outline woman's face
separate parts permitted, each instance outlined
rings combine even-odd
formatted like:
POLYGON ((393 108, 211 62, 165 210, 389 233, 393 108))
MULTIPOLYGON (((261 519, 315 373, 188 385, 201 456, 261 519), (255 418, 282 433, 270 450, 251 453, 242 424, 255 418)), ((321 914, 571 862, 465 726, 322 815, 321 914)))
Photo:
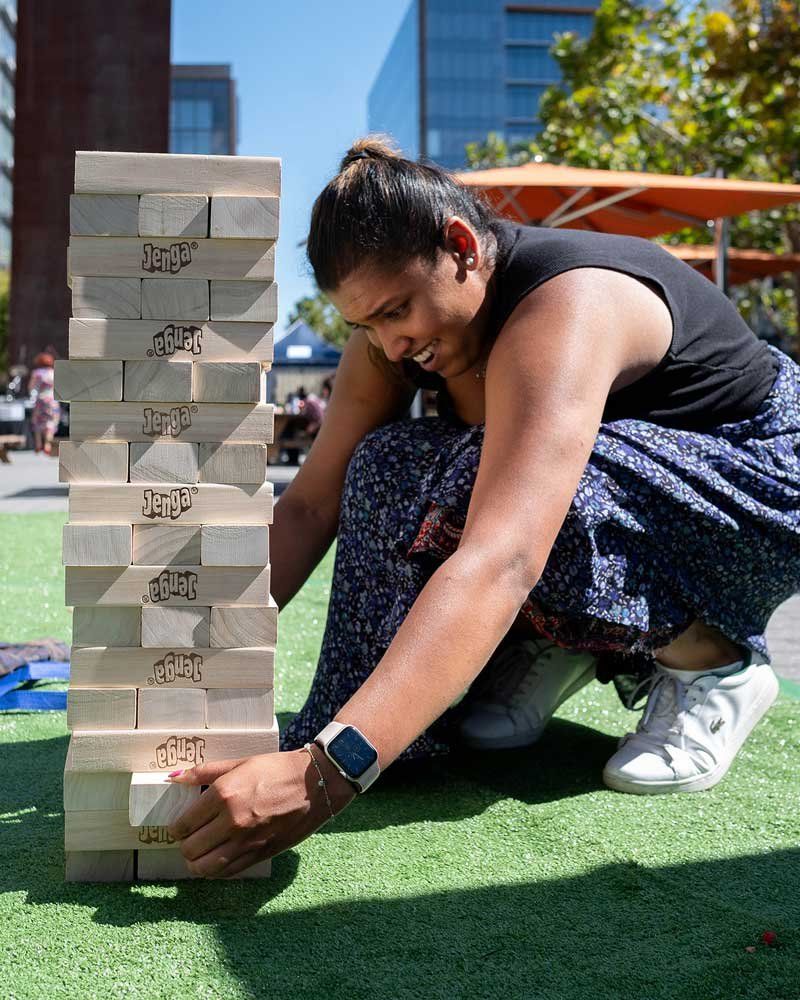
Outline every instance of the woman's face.
POLYGON ((462 254, 440 251, 435 264, 416 258, 401 270, 391 272, 372 265, 364 265, 346 279, 328 296, 352 328, 362 327, 373 344, 383 350, 390 361, 398 362, 405 358, 415 360, 424 370, 438 373, 445 378, 453 378, 477 368, 486 344, 487 318, 490 301, 486 293, 489 277, 480 266, 480 254, 472 266, 465 266, 462 254))

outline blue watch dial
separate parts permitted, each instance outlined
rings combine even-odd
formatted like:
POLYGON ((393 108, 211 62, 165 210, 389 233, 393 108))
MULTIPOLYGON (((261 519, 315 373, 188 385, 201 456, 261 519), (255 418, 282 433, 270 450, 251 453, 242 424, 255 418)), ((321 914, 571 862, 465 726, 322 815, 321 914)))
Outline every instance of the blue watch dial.
POLYGON ((377 751, 352 727, 348 726, 330 741, 327 746, 328 753, 336 762, 346 774, 354 778, 358 778, 366 772, 377 760, 377 751))

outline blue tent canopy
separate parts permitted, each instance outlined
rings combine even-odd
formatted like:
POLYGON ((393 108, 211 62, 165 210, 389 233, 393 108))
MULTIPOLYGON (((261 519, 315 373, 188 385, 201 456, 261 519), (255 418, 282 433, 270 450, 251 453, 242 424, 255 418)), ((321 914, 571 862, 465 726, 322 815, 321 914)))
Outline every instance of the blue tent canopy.
POLYGON ((322 366, 336 368, 341 357, 341 351, 321 338, 303 321, 298 319, 281 335, 275 339, 273 367, 284 366, 322 366))

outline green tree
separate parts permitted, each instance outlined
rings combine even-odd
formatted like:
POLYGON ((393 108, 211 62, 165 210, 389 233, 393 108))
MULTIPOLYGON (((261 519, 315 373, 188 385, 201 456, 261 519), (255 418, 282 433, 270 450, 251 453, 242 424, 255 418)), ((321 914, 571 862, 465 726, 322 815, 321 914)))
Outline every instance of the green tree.
POLYGON ((318 289, 315 295, 303 297, 296 302, 289 316, 289 323, 301 319, 326 341, 338 347, 343 347, 352 331, 328 297, 318 289))
MULTIPOLYGON (((583 40, 571 33, 558 36, 552 51, 562 70, 563 82, 546 90, 537 111, 543 127, 535 141, 509 148, 497 134, 467 147, 468 161, 475 167, 525 163, 535 158, 577 166, 687 174, 724 170, 726 176, 800 184, 800 9, 796 0, 728 0, 726 11, 715 9, 708 0, 662 0, 656 5, 644 5, 635 0, 603 0, 596 15, 592 34, 583 40)), ((800 252, 800 211, 795 207, 736 218, 732 225, 732 245, 782 252, 800 252)), ((800 277, 763 292, 757 282, 746 287, 738 305, 749 318, 759 305, 780 319, 796 357, 799 353, 800 277)), ((697 229, 671 235, 668 242, 708 242, 711 236, 697 229)))

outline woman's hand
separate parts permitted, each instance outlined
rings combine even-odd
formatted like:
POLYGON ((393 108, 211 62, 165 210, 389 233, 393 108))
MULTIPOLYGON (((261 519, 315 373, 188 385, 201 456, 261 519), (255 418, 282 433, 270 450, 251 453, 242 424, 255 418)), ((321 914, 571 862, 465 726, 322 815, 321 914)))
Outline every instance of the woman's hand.
MULTIPOLYGON (((307 750, 302 749, 201 765, 184 771, 173 779, 177 784, 210 785, 197 802, 184 812, 167 830, 178 841, 191 873, 215 879, 233 876, 256 863, 273 857, 297 844, 320 828, 331 816, 323 788, 319 786, 319 775, 307 750)), ((312 751, 325 779, 334 814, 343 810, 355 796, 355 789, 339 774, 320 748, 312 744, 312 751)))

